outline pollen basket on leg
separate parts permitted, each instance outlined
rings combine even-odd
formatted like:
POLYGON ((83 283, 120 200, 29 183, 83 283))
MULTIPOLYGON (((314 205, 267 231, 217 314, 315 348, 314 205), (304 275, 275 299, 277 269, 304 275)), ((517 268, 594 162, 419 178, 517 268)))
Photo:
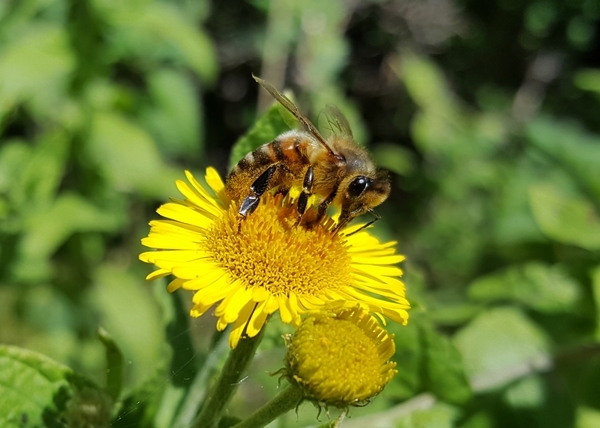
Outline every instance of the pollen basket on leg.
POLYGON ((308 229, 295 226, 296 216, 293 207, 282 206, 282 196, 274 197, 267 195, 262 200, 256 211, 244 219, 240 217, 234 204, 226 215, 216 221, 206 235, 206 248, 214 260, 234 278, 241 280, 247 288, 261 287, 274 296, 287 296, 294 294, 301 296, 314 296, 328 290, 334 290, 353 283, 351 264, 351 259, 345 246, 344 238, 331 232, 330 228, 319 226, 308 229))

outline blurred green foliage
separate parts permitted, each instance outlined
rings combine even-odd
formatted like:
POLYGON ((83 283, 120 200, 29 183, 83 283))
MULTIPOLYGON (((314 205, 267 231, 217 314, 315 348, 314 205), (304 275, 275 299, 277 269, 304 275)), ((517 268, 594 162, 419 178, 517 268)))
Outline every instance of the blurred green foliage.
MULTIPOLYGON (((158 427, 188 427, 211 379, 227 352, 210 316, 191 321, 187 316, 188 296, 168 296, 163 283, 151 285, 142 280, 149 269, 138 262, 139 243, 158 204, 177 195, 174 184, 186 168, 198 171, 212 163, 224 174, 232 161, 287 128, 278 107, 257 116, 255 73, 279 86, 295 88, 298 103, 318 122, 318 111, 328 103, 337 104, 348 117, 359 142, 369 145, 378 164, 390 170, 394 188, 390 199, 376 210, 384 217, 372 231, 385 239, 395 239, 408 260, 404 265, 409 298, 413 304, 409 326, 387 325, 396 335, 398 375, 380 396, 365 408, 353 409, 343 426, 497 428, 501 427, 590 428, 600 425, 600 34, 600 1, 543 0, 478 2, 472 0, 332 1, 253 0, 248 2, 189 0, 14 0, 0 3, 0 343, 0 426, 73 426, 158 427)), ((232 415, 243 416, 276 395, 277 379, 267 375, 283 365, 282 326, 271 322, 256 361, 230 407, 232 415)), ((314 426, 316 410, 304 404, 297 414, 284 415, 277 426, 314 426)))

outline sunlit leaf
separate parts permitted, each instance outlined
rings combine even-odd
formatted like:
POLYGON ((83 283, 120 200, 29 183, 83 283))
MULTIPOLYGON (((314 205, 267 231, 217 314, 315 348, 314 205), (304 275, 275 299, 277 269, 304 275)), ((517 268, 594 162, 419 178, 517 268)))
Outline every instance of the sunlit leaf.
POLYGON ((425 348, 425 368, 427 379, 427 389, 444 401, 457 404, 461 404, 467 401, 472 395, 471 389, 465 373, 461 355, 449 339, 435 331, 432 327, 425 325, 421 327, 422 340, 425 348))
POLYGON ((0 345, 0 412, 0 425, 4 428, 20 428, 30 426, 108 426, 110 420, 111 402, 99 391, 90 384, 78 380, 71 369, 54 361, 47 357, 29 350, 4 345, 0 345), (74 425, 76 424, 94 424, 92 425, 74 425))
POLYGON ((595 428, 600 426, 600 410, 585 406, 580 406, 577 408, 575 428, 595 428))
POLYGON ((594 205, 589 201, 581 197, 566 195, 553 186, 545 184, 541 184, 530 187, 530 201, 533 213, 542 231, 549 237, 562 243, 579 246, 591 250, 600 249, 600 219, 594 205))
POLYGON ((426 410, 418 410, 405 417, 401 418, 395 426, 399 428, 451 428, 455 427, 455 423, 460 416, 460 411, 458 408, 442 403, 438 403, 433 408, 426 410))
POLYGON ((417 323, 411 322, 405 327, 394 329, 396 348, 396 352, 393 359, 398 365, 399 369, 397 374, 388 385, 385 390, 386 396, 393 397, 399 400, 404 400, 410 398, 423 389, 420 369, 424 356, 424 352, 421 339, 421 331, 417 323))
POLYGON ((216 53, 211 41, 205 32, 185 19, 179 10, 166 3, 156 2, 149 4, 138 18, 137 25, 145 30, 157 35, 175 49, 178 55, 202 78, 207 81, 212 81, 215 77, 217 70, 217 62, 216 53))
POLYGON ((527 129, 527 136, 532 143, 549 155, 573 177, 580 181, 583 187, 598 199, 600 199, 600 174, 598 174, 600 162, 600 136, 583 131, 580 127, 573 124, 564 123, 546 117, 532 122, 527 129))
POLYGON ((469 296, 473 299, 486 302, 507 301, 513 301, 543 312, 567 312, 572 311, 579 300, 581 294, 579 286, 560 266, 550 266, 537 262, 533 262, 520 266, 512 266, 504 270, 490 274, 476 280, 469 288, 469 296))
POLYGON ((600 342, 600 266, 595 267, 591 272, 592 284, 592 289, 595 306, 596 316, 596 337, 600 342))
MULTIPOLYGON (((162 320, 167 341, 171 355, 169 371, 172 375, 166 383, 163 397, 154 418, 156 427, 175 427, 174 420, 177 413, 181 407, 181 402, 187 397, 197 369, 200 365, 199 360, 203 355, 197 353, 192 342, 189 313, 183 305, 180 295, 166 293, 164 285, 160 280, 153 285, 154 295, 162 310, 162 320)), ((201 402, 195 402, 198 407, 201 402)), ((194 416, 198 409, 196 406, 194 416)), ((188 426, 193 419, 188 421, 188 426)))
POLYGON ((50 207, 45 210, 33 213, 26 219, 26 230, 21 245, 21 254, 28 258, 40 258, 49 256, 72 234, 76 232, 95 231, 109 232, 117 229, 123 223, 120 214, 108 212, 95 206, 81 196, 63 191, 50 207))
POLYGON ((579 88, 585 90, 595 92, 600 94, 600 69, 583 69, 576 72, 573 79, 573 83, 579 88))
POLYGON ((31 156, 32 148, 25 142, 21 140, 5 140, 0 143, 0 193, 7 194, 20 178, 23 170, 29 161, 31 156))
POLYGON ((121 351, 118 345, 105 329, 99 328, 97 333, 100 340, 105 347, 106 361, 106 390, 109 396, 115 401, 119 398, 123 384, 124 359, 121 351))
POLYGON ((527 189, 532 184, 538 182, 540 178, 537 172, 540 168, 532 159, 533 155, 529 152, 509 168, 503 169, 499 178, 499 184, 495 190, 494 225, 494 232, 495 242, 502 246, 519 245, 526 243, 538 242, 545 243, 548 239, 542 232, 533 215, 530 203, 530 196, 527 189))
POLYGON ((462 354, 466 370, 470 378, 472 387, 477 391, 493 389, 506 384, 535 370, 543 370, 548 368, 550 363, 549 342, 545 334, 520 311, 516 308, 506 307, 493 309, 480 315, 455 335, 454 342, 462 354))
POLYGON ((490 415, 485 412, 481 411, 470 417, 464 422, 457 427, 461 428, 493 428, 494 424, 490 415))
POLYGON ((27 211, 32 211, 36 208, 46 209, 54 198, 65 172, 69 151, 69 136, 62 132, 56 132, 45 134, 34 147, 26 164, 22 165, 18 175, 9 192, 14 203, 27 211))
POLYGON ((174 180, 181 177, 181 172, 167 166, 161 158, 152 138, 147 134, 145 130, 119 115, 106 112, 97 112, 92 123, 91 135, 88 145, 90 153, 108 179, 118 190, 128 192, 139 192, 147 196, 164 197, 172 192, 174 180))
POLYGON ((115 33, 112 48, 118 57, 139 58, 143 66, 148 66, 148 60, 163 61, 175 61, 189 66, 205 81, 211 81, 216 77, 217 67, 216 53, 211 41, 206 33, 197 27, 195 23, 182 14, 181 10, 172 5, 165 2, 110 2, 97 0, 106 19, 110 22, 115 33))
POLYGON ((142 111, 142 118, 146 126, 152 131, 163 152, 172 156, 185 156, 194 159, 200 158, 202 145, 201 137, 202 117, 197 92, 190 78, 181 72, 165 69, 152 73, 148 78, 149 88, 153 101, 153 105, 142 111))
POLYGON ((448 88, 445 77, 440 69, 428 58, 414 53, 405 49, 393 64, 394 69, 405 85, 412 99, 420 106, 425 109, 434 109, 442 113, 451 114, 454 102, 453 97, 448 88))
POLYGON ((126 363, 124 377, 129 381, 129 385, 137 385, 155 375, 157 369, 165 365, 163 350, 165 335, 161 322, 157 306, 151 295, 145 288, 149 286, 142 277, 113 264, 100 267, 93 275, 94 288, 91 296, 96 310, 100 316, 101 323, 110 334, 119 344, 125 358, 126 363))
POLYGON ((411 133, 417 145, 425 154, 448 157, 445 162, 457 162, 472 174, 480 168, 484 173, 490 164, 467 168, 465 162, 474 163, 481 162, 479 156, 493 151, 502 141, 506 131, 501 118, 491 114, 482 114, 468 109, 466 105, 453 95, 442 71, 431 59, 406 49, 391 61, 392 68, 405 86, 410 96, 420 108, 413 118, 411 125, 411 133))
POLYGON ((532 375, 518 380, 504 391, 504 399, 514 408, 535 408, 543 404, 546 397, 544 390, 545 386, 543 381, 538 375, 532 375))
POLYGON ((16 103, 23 101, 30 97, 56 97, 66 89, 66 85, 75 65, 75 60, 69 48, 68 36, 61 25, 43 24, 39 23, 26 28, 21 34, 13 34, 13 38, 9 44, 0 50, 0 112, 12 107, 16 103))
POLYGON ((416 160, 413 152, 403 147, 390 143, 385 144, 379 144, 374 148, 373 157, 379 167, 386 169, 402 176, 410 175, 414 173, 416 166, 416 160))

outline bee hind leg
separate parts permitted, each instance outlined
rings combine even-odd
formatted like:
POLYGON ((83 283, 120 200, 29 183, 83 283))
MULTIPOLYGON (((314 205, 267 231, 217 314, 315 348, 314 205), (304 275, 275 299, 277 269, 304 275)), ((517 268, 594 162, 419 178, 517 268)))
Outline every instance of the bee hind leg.
POLYGON ((278 164, 276 164, 271 166, 260 175, 253 183, 250 188, 250 194, 243 200, 238 212, 244 217, 253 212, 257 207, 260 201, 260 197, 265 193, 269 186, 269 184, 277 168, 278 164))

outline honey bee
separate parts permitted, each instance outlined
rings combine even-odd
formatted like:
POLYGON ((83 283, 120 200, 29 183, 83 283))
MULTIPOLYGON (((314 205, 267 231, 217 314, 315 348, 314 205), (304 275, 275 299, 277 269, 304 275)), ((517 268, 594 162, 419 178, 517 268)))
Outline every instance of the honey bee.
POLYGON ((298 120, 305 131, 293 130, 280 135, 271 142, 264 144, 241 159, 226 178, 226 193, 232 200, 241 201, 239 212, 244 218, 256 209, 262 195, 272 190, 285 194, 294 186, 302 189, 297 202, 297 210, 300 222, 305 213, 311 195, 315 195, 316 214, 312 216, 309 226, 322 219, 330 205, 341 209, 337 228, 341 229, 356 217, 366 212, 370 213, 376 218, 363 227, 370 225, 380 218, 372 209, 386 200, 391 188, 387 175, 376 169, 366 150, 355 142, 348 121, 336 107, 328 106, 326 112, 332 132, 331 136, 324 138, 311 121, 302 114, 295 104, 268 82, 254 76, 255 80, 298 120))

